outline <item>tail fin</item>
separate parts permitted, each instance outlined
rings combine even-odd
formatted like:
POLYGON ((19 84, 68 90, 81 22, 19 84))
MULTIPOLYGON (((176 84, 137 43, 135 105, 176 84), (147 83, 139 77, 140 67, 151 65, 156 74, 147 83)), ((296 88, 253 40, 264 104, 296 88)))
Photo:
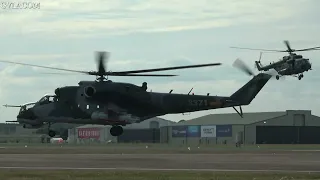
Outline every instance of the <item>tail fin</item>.
POLYGON ((263 73, 259 73, 259 74, 255 76, 247 83, 237 91, 229 97, 233 100, 241 104, 238 105, 247 105, 251 103, 251 102, 256 96, 268 81, 271 79, 272 75, 267 74, 263 73))
POLYGON ((261 71, 261 67, 259 63, 259 61, 255 61, 256 66, 259 71, 261 71))

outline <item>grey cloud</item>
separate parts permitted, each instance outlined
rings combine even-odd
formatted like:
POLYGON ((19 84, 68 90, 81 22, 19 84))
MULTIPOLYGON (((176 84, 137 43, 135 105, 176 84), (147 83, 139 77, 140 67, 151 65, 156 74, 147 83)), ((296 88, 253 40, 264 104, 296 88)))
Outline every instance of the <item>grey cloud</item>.
MULTIPOLYGON (((156 1, 134 4, 123 1, 103 2, 105 3, 89 1, 81 3, 76 3, 70 2, 59 8, 59 1, 56 2, 47 2, 43 4, 45 8, 36 14, 26 14, 31 16, 27 19, 28 23, 22 24, 16 24, 26 32, 33 33, 44 33, 44 35, 67 36, 76 36, 81 37, 96 34, 98 29, 105 34, 138 32, 173 31, 177 31, 189 29, 199 29, 215 27, 224 27, 242 23, 263 22, 273 21, 288 17, 295 13, 300 4, 291 2, 289 4, 284 1, 271 1, 260 3, 255 3, 243 1, 239 2, 235 1, 233 3, 222 1, 215 2, 207 1, 195 3, 191 1, 187 3, 179 1, 170 4, 160 3, 156 1), (214 5, 219 2, 219 6, 214 5), (263 15, 268 13, 268 16, 263 15)), ((17 14, 10 18, 15 19, 23 18, 17 14)), ((15 29, 8 28, 7 32, 13 32, 15 29)))

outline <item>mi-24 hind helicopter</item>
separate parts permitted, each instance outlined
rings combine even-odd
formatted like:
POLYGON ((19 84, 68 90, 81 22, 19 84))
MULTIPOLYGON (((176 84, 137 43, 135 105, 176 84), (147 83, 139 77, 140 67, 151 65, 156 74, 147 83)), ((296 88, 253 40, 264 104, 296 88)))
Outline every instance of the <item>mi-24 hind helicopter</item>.
POLYGON ((276 50, 258 49, 248 48, 234 47, 230 47, 233 48, 242 49, 257 50, 261 51, 259 61, 255 61, 256 68, 260 71, 267 71, 271 69, 275 69, 278 73, 276 77, 277 80, 279 80, 280 76, 288 76, 288 75, 297 77, 300 81, 303 76, 303 72, 305 72, 311 70, 312 65, 311 64, 309 60, 310 59, 305 58, 301 55, 292 52, 300 51, 304 51, 319 50, 320 46, 316 47, 301 49, 296 50, 291 48, 289 43, 286 39, 284 42, 287 47, 287 50, 276 50), (263 66, 261 63, 261 56, 263 51, 274 52, 287 52, 290 54, 287 56, 283 56, 279 61, 271 63, 268 65, 263 66))
MULTIPOLYGON (((117 137, 123 133, 123 126, 128 124, 137 123, 153 117, 169 114, 174 114, 199 111, 213 109, 233 107, 241 117, 243 115, 241 106, 249 104, 272 76, 265 73, 261 73, 255 76, 247 83, 229 97, 223 96, 196 95, 184 94, 174 94, 171 89, 170 93, 150 92, 147 91, 147 83, 145 82, 140 86, 129 83, 106 80, 105 76, 144 76, 144 74, 135 74, 137 73, 189 68, 220 65, 220 63, 200 65, 164 68, 118 72, 107 72, 104 65, 104 53, 99 53, 98 72, 90 72, 70 70, 40 66, 46 68, 85 73, 91 75, 98 75, 97 81, 80 81, 77 86, 66 86, 55 89, 55 95, 45 96, 29 108, 25 105, 21 109, 17 117, 17 121, 29 128, 37 128, 48 122, 48 133, 52 138, 56 133, 49 127, 53 123, 96 124, 107 125, 111 125, 110 134, 117 137), (235 107, 240 105, 240 113, 235 107)), ((23 63, 14 63, 18 65, 23 63)), ((247 74, 253 75, 251 72, 247 74)))

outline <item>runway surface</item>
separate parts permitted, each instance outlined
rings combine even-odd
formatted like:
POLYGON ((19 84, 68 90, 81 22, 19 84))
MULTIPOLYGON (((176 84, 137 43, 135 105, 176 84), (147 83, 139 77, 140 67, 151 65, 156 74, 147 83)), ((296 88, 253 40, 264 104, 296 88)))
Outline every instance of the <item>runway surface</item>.
POLYGON ((241 153, 191 154, 0 154, 0 168, 3 169, 59 169, 77 169, 118 170, 172 170, 188 170, 211 171, 264 171, 287 172, 320 172, 320 152, 315 151, 301 152, 288 152, 288 153, 281 151, 282 152, 260 153, 241 153))

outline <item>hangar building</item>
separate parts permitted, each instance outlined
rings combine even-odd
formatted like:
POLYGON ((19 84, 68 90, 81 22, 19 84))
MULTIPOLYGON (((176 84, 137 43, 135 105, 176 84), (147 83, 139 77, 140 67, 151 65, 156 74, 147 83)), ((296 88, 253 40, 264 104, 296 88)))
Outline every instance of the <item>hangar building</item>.
POLYGON ((22 125, 14 123, 0 123, 0 143, 20 143, 18 142, 30 143, 37 142, 37 143, 41 142, 41 135, 35 133, 36 131, 36 129, 26 129, 22 127, 22 125))
POLYGON ((152 118, 139 123, 128 125, 124 127, 124 133, 118 137, 111 136, 109 132, 111 126, 89 125, 81 126, 68 130, 69 143, 108 142, 132 142, 155 143, 164 143, 172 145, 186 145, 196 146, 201 145, 232 144, 238 143, 251 144, 320 144, 320 117, 311 114, 311 110, 286 110, 288 111, 270 112, 266 112, 244 113, 243 119, 237 113, 223 114, 212 114, 185 121, 181 121, 177 123, 160 118, 152 118))
POLYGON ((117 137, 119 138, 111 136, 110 131, 111 126, 97 125, 89 125, 79 126, 68 130, 68 143, 95 143, 118 142, 133 142, 156 143, 160 143, 160 133, 161 135, 160 128, 163 127, 168 127, 176 123, 175 122, 156 117, 154 118, 148 119, 139 123, 130 124, 122 127, 124 128, 124 132, 121 136, 117 137))
POLYGON ((233 144, 237 142, 248 144, 299 144, 320 144, 320 117, 311 114, 311 110, 288 110, 283 112, 266 112, 246 113, 245 112, 242 119, 237 113, 223 114, 213 114, 177 123, 170 126, 161 128, 161 142, 166 143, 180 145, 188 144, 189 145, 229 144, 233 144))

